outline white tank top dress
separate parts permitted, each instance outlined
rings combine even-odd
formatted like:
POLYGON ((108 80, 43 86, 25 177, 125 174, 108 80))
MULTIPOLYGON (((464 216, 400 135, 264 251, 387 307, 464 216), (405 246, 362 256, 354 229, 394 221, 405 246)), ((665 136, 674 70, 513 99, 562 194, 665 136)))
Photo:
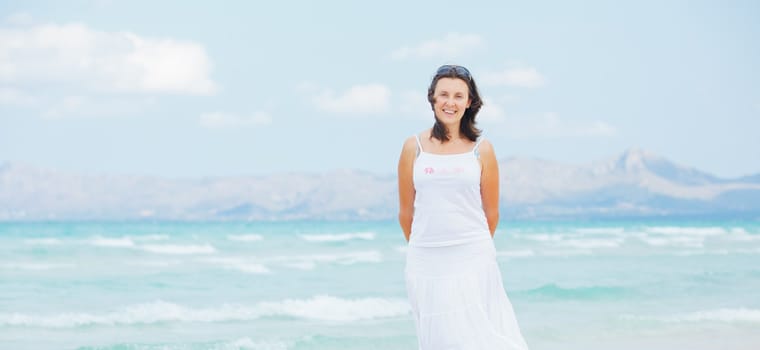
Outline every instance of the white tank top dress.
POLYGON ((413 179, 415 191, 414 211, 411 234, 407 252, 405 275, 407 291, 417 331, 419 350, 527 350, 527 345, 521 333, 511 304, 504 289, 493 243, 482 206, 480 190, 481 168, 478 151, 481 140, 477 141, 472 151, 459 154, 436 154, 425 152, 416 134, 418 153, 413 169, 413 179))
POLYGON ((415 135, 419 150, 413 169, 413 179, 415 191, 414 212, 409 245, 421 247, 447 246, 491 238, 485 215, 482 206, 480 189, 481 167, 477 152, 481 140, 477 141, 472 151, 458 154, 438 154, 428 153, 423 150, 418 136, 415 135))

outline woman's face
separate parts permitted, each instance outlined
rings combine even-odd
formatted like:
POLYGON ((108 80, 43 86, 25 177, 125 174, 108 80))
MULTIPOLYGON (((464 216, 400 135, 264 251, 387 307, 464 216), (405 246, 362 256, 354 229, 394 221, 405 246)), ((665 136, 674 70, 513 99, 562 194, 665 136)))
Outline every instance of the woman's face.
POLYGON ((434 112, 437 118, 445 125, 458 127, 466 109, 470 106, 469 91, 467 83, 461 79, 455 78, 442 78, 437 81, 434 91, 434 112))

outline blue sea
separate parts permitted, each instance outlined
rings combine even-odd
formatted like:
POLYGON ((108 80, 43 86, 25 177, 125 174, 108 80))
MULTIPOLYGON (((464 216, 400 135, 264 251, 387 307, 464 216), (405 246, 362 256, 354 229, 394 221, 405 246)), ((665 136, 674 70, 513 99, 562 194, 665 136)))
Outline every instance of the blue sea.
MULTIPOLYGON (((252 349, 259 350, 344 349, 416 349, 415 331, 406 297, 403 275, 406 246, 396 222, 298 222, 235 223, 113 222, 0 223, 0 349, 252 349)), ((760 222, 719 220, 689 221, 641 220, 635 221, 535 222, 501 222, 495 241, 504 282, 530 349, 760 349, 760 222)))

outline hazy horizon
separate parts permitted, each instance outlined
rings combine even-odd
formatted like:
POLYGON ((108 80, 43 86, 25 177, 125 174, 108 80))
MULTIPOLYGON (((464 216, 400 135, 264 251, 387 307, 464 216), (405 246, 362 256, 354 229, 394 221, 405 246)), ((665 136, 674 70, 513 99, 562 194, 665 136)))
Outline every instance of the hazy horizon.
MULTIPOLYGON (((176 175, 166 174, 159 174, 148 172, 127 172, 107 171, 87 172, 82 170, 50 167, 39 164, 23 161, 0 160, 0 167, 7 165, 20 165, 53 171, 62 171, 72 174, 87 176, 125 176, 154 177, 170 179, 182 179, 217 178, 247 176, 275 176, 281 174, 295 173, 316 175, 334 172, 347 171, 355 171, 371 173, 377 176, 396 176, 396 168, 377 171, 348 166, 317 170, 286 170, 254 173, 255 172, 216 175, 212 174, 180 174, 176 175)), ((576 166, 582 166, 600 162, 616 160, 632 152, 660 158, 679 166, 698 171, 726 180, 738 179, 743 177, 760 176, 760 171, 753 173, 743 174, 738 176, 726 177, 682 163, 675 159, 670 159, 637 147, 631 147, 620 152, 600 158, 583 161, 570 162, 527 155, 519 155, 501 156, 498 160, 502 168, 509 160, 535 160, 552 163, 576 166)))

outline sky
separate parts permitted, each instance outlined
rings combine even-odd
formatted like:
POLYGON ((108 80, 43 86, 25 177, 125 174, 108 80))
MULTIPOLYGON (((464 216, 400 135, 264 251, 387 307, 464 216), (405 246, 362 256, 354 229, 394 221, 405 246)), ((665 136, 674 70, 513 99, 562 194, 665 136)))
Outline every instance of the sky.
POLYGON ((636 148, 721 177, 736 177, 760 172, 760 1, 439 1, 431 2, 395 1, 371 2, 349 1, 16 1, 0 0, 0 162, 14 162, 84 174, 123 174, 186 178, 274 174, 297 172, 321 173, 348 168, 386 175, 394 174, 404 139, 431 126, 433 117, 425 92, 438 65, 459 64, 469 68, 486 103, 476 120, 500 158, 527 157, 573 164, 583 164, 616 156, 636 148))

